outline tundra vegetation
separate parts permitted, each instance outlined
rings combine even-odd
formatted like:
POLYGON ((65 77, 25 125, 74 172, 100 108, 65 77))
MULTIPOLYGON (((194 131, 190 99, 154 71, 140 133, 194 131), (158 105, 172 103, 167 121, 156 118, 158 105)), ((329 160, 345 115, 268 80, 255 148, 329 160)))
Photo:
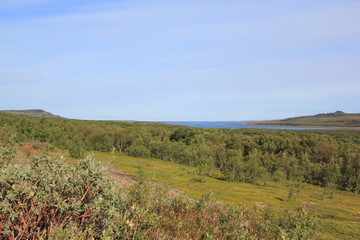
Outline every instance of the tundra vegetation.
POLYGON ((44 156, 35 157, 28 165, 10 162, 14 156, 14 149, 2 146, 0 150, 0 238, 5 239, 137 239, 281 239, 310 239, 314 233, 314 222, 301 208, 297 212, 287 213, 279 217, 272 215, 267 212, 257 212, 243 208, 227 206, 212 199, 210 195, 206 195, 199 201, 190 200, 181 195, 170 195, 168 189, 160 186, 150 187, 142 178, 140 173, 134 184, 125 189, 121 188, 108 179, 105 174, 105 167, 91 157, 87 157, 74 165, 44 156))
POLYGON ((360 189, 360 131, 330 131, 324 131, 254 130, 202 129, 174 126, 156 123, 102 121, 88 121, 48 118, 40 118, 0 113, 0 123, 2 134, 17 142, 35 141, 49 143, 56 147, 68 150, 70 155, 75 158, 83 158, 86 151, 117 152, 124 152, 131 156, 147 158, 155 158, 187 165, 198 167, 203 175, 207 175, 228 181, 253 183, 258 180, 293 181, 303 182, 321 186, 331 189, 336 189, 359 193, 360 189))
POLYGON ((90 151, 119 153, 142 158, 154 158, 189 166, 194 169, 190 180, 197 184, 206 184, 207 179, 245 184, 289 183, 293 187, 289 189, 286 201, 293 201, 297 196, 300 186, 310 184, 322 187, 327 198, 331 198, 337 190, 346 191, 350 194, 358 194, 360 189, 360 131, 322 131, 252 130, 200 129, 142 122, 90 121, 49 118, 42 118, 0 113, 1 169, 1 224, 1 237, 7 239, 55 238, 68 239, 77 234, 78 238, 112 239, 116 238, 135 239, 140 238, 217 239, 309 239, 314 233, 314 223, 305 211, 293 212, 288 215, 283 213, 271 214, 268 210, 260 211, 244 208, 233 208, 206 197, 201 200, 190 200, 182 196, 168 197, 165 190, 154 189, 141 179, 128 189, 119 190, 105 176, 101 166, 91 158, 85 158, 85 153, 90 151), (11 161, 14 155, 13 145, 25 142, 47 146, 45 151, 66 150, 72 158, 84 159, 73 165, 44 157, 39 157, 30 161, 29 166, 11 161), (29 221, 35 225, 26 225, 29 221))

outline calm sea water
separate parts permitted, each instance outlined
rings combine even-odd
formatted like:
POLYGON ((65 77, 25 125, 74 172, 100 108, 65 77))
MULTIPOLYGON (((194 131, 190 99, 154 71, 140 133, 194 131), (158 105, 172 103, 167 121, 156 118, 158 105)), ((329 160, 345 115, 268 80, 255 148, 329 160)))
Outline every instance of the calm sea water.
POLYGON ((262 129, 277 129, 298 130, 307 130, 311 129, 316 130, 320 130, 331 129, 329 128, 309 128, 295 127, 291 127, 283 126, 285 127, 275 126, 261 126, 239 125, 234 125, 232 124, 247 123, 250 121, 239 121, 235 122, 229 121, 163 121, 163 123, 168 123, 168 124, 184 126, 203 128, 212 128, 233 129, 249 128, 262 129))

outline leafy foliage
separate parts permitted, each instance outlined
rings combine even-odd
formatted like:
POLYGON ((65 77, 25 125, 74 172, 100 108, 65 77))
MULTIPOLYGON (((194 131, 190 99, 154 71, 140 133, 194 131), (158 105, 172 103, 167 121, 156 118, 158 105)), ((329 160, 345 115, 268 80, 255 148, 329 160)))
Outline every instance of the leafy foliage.
POLYGON ((67 234, 63 229, 68 229, 74 234, 84 239, 91 237, 100 237, 105 230, 110 231, 113 221, 118 218, 125 205, 120 192, 114 185, 103 177, 104 167, 95 162, 92 157, 88 157, 75 166, 68 165, 59 160, 52 160, 46 157, 36 157, 28 167, 18 164, 10 164, 1 168, 0 187, 0 239, 47 239, 53 236, 63 236, 67 234))
POLYGON ((8 164, 15 156, 16 151, 14 147, 9 147, 1 146, 0 144, 0 167, 8 164))

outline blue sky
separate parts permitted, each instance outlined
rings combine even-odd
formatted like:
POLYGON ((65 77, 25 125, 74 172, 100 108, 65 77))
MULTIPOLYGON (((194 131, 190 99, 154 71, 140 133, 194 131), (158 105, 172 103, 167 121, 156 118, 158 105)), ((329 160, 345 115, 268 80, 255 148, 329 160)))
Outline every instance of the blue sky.
POLYGON ((66 117, 84 119, 143 120, 239 120, 272 119, 340 110, 347 112, 360 112, 360 1, 342 0, 270 0, 228 0, 224 1, 206 0, 122 0, 116 1, 72 0, 0 0, 0 109, 21 109, 40 108, 66 117))

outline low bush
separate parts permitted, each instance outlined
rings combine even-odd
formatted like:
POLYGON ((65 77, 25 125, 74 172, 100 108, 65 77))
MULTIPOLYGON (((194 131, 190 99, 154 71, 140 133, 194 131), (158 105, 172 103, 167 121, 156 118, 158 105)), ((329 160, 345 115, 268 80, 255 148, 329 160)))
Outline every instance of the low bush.
POLYGON ((12 159, 15 157, 16 153, 16 149, 13 147, 8 147, 0 145, 0 167, 7 165, 11 160, 12 159))

